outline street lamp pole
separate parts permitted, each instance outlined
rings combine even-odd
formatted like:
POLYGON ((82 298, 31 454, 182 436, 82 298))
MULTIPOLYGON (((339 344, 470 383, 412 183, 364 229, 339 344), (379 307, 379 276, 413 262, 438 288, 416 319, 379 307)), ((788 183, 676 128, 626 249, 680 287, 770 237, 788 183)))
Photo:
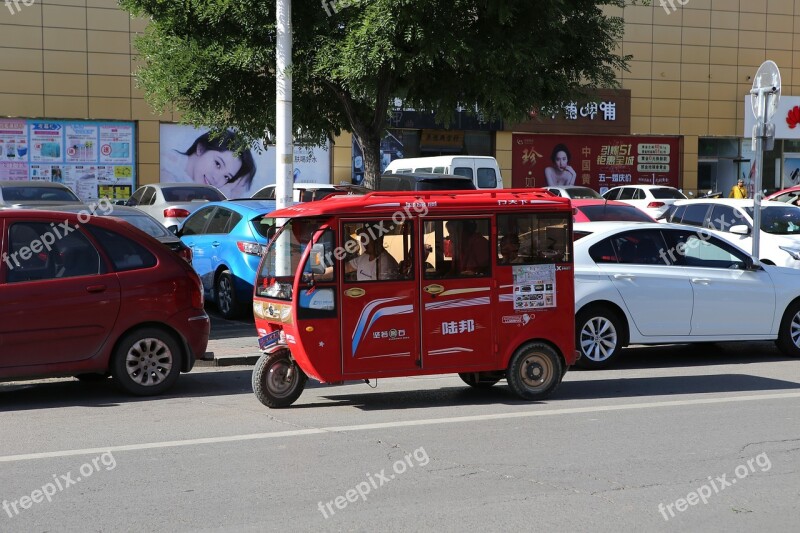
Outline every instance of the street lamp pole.
POLYGON ((771 121, 776 112, 781 93, 781 78, 779 69, 773 61, 767 60, 759 68, 754 79, 751 91, 751 106, 756 122, 753 128, 753 149, 755 153, 755 165, 756 169, 754 195, 752 241, 752 253, 755 264, 759 265, 760 251, 761 211, 761 199, 763 184, 763 151, 772 149, 774 138, 775 126, 771 121))
POLYGON ((292 206, 293 160, 293 148, 292 85, 290 69, 292 58, 291 0, 276 0, 277 31, 276 52, 276 209, 292 206))

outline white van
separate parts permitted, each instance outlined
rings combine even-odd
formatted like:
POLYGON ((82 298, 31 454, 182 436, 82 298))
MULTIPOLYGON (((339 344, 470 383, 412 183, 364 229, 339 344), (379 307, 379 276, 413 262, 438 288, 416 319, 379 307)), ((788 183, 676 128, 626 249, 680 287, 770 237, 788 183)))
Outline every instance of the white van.
POLYGON ((472 179, 477 189, 503 189, 503 181, 497 161, 494 157, 482 156, 436 156, 430 157, 397 159, 390 162, 383 173, 402 174, 415 172, 459 175, 472 179))

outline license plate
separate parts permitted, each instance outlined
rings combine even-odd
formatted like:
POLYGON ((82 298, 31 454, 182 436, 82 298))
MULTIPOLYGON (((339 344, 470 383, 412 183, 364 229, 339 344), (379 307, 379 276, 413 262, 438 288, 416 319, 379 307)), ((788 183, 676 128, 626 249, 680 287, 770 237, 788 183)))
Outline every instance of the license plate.
POLYGON ((280 337, 280 329, 279 331, 275 331, 263 336, 258 339, 260 349, 263 350, 272 345, 277 343, 280 337))

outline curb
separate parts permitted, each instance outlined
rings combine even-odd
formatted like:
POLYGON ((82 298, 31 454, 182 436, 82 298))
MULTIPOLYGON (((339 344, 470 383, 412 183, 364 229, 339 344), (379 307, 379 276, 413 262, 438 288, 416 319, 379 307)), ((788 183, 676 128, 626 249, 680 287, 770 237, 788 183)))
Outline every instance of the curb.
POLYGON ((215 357, 213 352, 206 352, 204 358, 196 360, 195 365, 197 367, 222 367, 229 366, 254 365, 262 355, 261 353, 224 356, 215 357))

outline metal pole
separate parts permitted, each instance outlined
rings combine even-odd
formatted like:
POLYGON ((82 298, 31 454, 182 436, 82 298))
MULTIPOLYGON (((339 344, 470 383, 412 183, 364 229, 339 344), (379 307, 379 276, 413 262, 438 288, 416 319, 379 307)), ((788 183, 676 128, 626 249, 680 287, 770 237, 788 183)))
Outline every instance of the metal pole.
POLYGON ((767 110, 769 108, 770 98, 774 97, 777 92, 777 87, 771 87, 751 91, 752 97, 757 98, 757 104, 759 107, 759 118, 754 129, 755 153, 755 160, 756 172, 754 188, 753 224, 752 237, 752 255, 756 265, 760 263, 760 257, 761 205, 761 200, 763 185, 763 156, 764 140, 767 135, 768 129, 767 125, 768 121, 767 110))
POLYGON ((292 90, 292 82, 289 70, 292 59, 291 0, 277 0, 276 84, 276 209, 292 206, 293 160, 292 90))
MULTIPOLYGON (((276 42, 276 133, 275 145, 276 153, 276 182, 275 197, 277 210, 293 205, 292 188, 293 156, 292 96, 292 82, 289 68, 291 64, 292 50, 291 0, 276 0, 277 31, 276 42)), ((289 240, 283 237, 276 244, 276 260, 275 271, 278 276, 289 276, 293 274, 291 267, 291 250, 289 240)), ((287 219, 277 219, 275 224, 280 227, 286 223, 287 219)))
MULTIPOLYGON (((752 254, 755 264, 758 265, 760 261, 760 253, 759 253, 761 218, 761 179, 763 167, 763 136, 766 122, 766 118, 762 117, 758 122, 756 126, 755 151, 755 160, 756 172, 754 188, 754 204, 753 219, 752 242, 752 254)), ((759 99, 763 99, 764 95, 758 95, 759 99)))

